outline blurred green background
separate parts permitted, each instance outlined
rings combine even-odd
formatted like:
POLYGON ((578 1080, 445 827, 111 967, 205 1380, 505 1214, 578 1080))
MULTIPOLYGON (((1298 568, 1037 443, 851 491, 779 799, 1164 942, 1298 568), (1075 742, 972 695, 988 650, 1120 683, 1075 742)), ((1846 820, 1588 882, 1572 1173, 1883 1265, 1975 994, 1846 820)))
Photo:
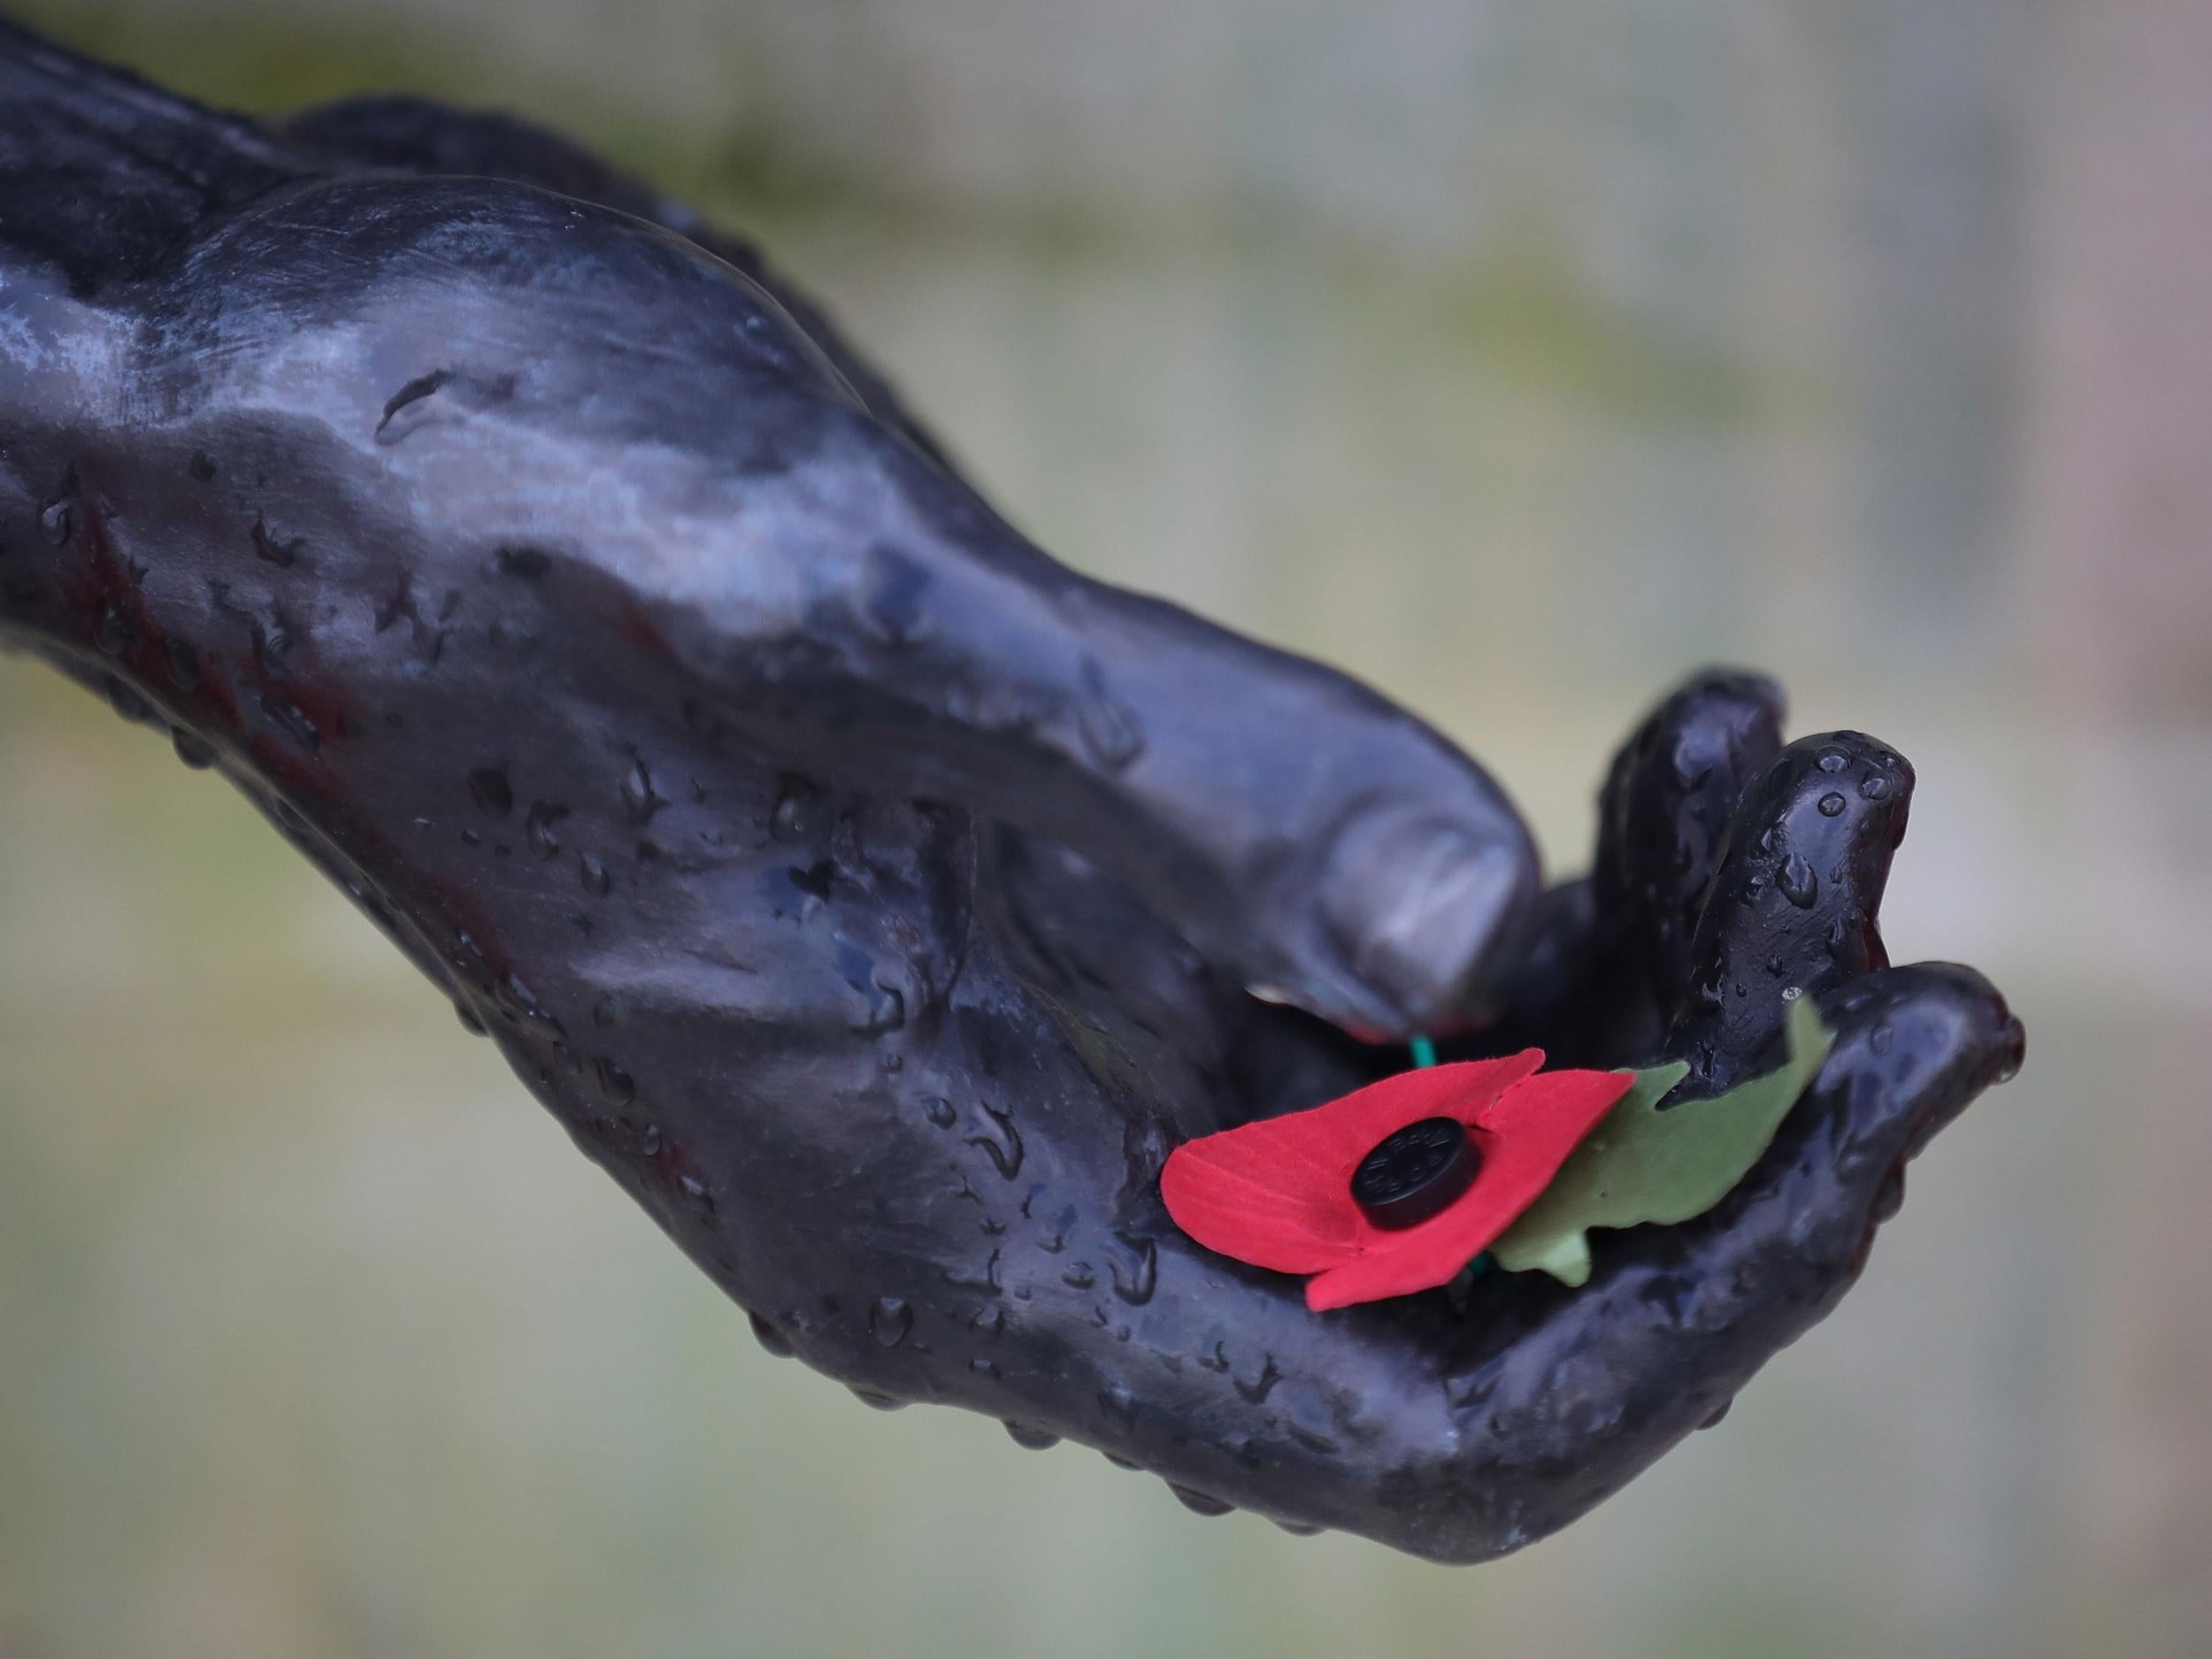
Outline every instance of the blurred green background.
POLYGON ((229 794, 54 678, 0 664, 0 1659, 649 1655, 2041 1655, 2212 1653, 2212 1233, 2207 953, 2212 909, 2212 11, 2196 0, 1605 0, 1564 8, 1425 0, 9 0, 20 18, 211 100, 269 110, 364 88, 415 88, 551 119, 757 234, 884 361, 1010 515, 1064 559, 1348 667, 1424 712, 1494 765, 1565 871, 1582 863, 1609 747, 1671 679, 1711 658, 1764 665, 1793 684, 1798 730, 1863 726, 1912 757, 1923 782, 1886 916, 1894 955, 1971 959, 2000 980, 2030 1024, 2029 1066, 1927 1154, 1855 1298, 1747 1389, 1732 1415, 1574 1529, 1495 1566, 1446 1571, 1344 1537, 1297 1540, 1250 1517, 1206 1522, 1079 1448, 1028 1455, 985 1418, 865 1410, 836 1385, 777 1361, 352 912, 229 794))

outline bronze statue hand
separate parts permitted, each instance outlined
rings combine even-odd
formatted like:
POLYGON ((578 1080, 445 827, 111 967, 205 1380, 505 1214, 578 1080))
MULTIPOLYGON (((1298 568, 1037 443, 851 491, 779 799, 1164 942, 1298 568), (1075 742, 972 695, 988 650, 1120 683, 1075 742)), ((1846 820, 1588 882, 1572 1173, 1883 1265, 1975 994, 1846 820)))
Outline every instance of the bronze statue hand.
POLYGON ((1065 1434, 1164 1475, 1194 1507, 1245 1506, 1451 1560, 1494 1556, 1571 1519, 1717 1409, 1768 1356, 1825 1312, 1855 1277, 1912 1150, 2018 1058, 2018 1026, 1970 970, 1885 966, 1873 917, 1910 788, 1903 761, 1862 736, 1778 747, 1777 695, 1762 680, 1716 676, 1663 704, 1615 766, 1594 879, 1540 896, 1526 832, 1486 776, 1434 733, 1343 677, 1060 569, 997 519, 812 308, 690 216, 544 134, 400 100, 339 106, 271 130, 209 112, 0 27, 0 640, 39 652, 238 784, 445 989, 577 1140, 752 1317, 758 1333, 883 1404, 931 1399, 998 1414, 1027 1442, 1065 1434), (1157 1200, 1159 1163, 1179 1139, 1322 1100, 1402 1059, 1354 1039, 1461 1029, 1463 1052, 1540 1039, 1564 1064, 1684 1056, 1720 1081, 1757 1063, 1793 988, 1818 996, 1839 1037, 1818 1085, 1751 1179, 1696 1223, 1602 1236, 1586 1289, 1524 1274, 1329 1317, 1307 1312, 1295 1283, 1213 1257, 1175 1233, 1157 1200))

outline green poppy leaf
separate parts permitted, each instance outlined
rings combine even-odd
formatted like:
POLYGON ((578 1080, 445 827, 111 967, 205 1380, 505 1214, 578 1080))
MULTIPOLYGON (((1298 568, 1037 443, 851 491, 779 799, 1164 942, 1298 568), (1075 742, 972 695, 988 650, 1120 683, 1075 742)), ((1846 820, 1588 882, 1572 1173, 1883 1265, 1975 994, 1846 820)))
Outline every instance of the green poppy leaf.
POLYGON ((1780 1068, 1708 1100, 1686 1102, 1663 1112, 1657 1105, 1687 1072, 1680 1062, 1639 1071, 1635 1084, 1570 1157, 1540 1198, 1490 1247, 1499 1266, 1509 1271, 1545 1271, 1571 1286, 1586 1283, 1591 1270, 1586 1229, 1682 1223, 1710 1209, 1740 1181, 1765 1151, 1792 1107, 1811 1085, 1834 1041, 1808 996, 1793 1000, 1786 1019, 1788 1058, 1780 1068))

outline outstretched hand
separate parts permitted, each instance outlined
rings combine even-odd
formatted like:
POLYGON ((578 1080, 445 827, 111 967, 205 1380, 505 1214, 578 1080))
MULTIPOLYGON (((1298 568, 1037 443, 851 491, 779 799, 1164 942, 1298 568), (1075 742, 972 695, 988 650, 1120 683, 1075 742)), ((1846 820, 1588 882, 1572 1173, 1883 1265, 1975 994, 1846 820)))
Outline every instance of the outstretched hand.
POLYGON ((1166 1477, 1190 1504, 1356 1531, 1441 1559, 1494 1556, 1572 1519, 1700 1423, 1847 1288, 1918 1145, 2019 1060, 2018 1025, 1970 969, 1887 967, 1875 918, 1913 781, 1901 757, 1854 733, 1781 746, 1779 695, 1763 680, 1712 675, 1663 703, 1613 765, 1593 878, 1540 894, 1527 832, 1483 772, 1435 733, 1346 678, 1058 568, 995 517, 867 367, 747 250, 544 134, 403 101, 339 106, 271 132, 196 109, 0 29, 0 638, 44 655, 238 783, 494 1040, 572 1135, 752 1317, 758 1333, 883 1404, 935 1400, 997 1414, 1028 1444, 1071 1436, 1166 1477), (1179 1140, 1325 1099, 1402 1062, 1380 1039, 1432 1032, 1456 1056, 1540 1042, 1562 1065, 1684 1058, 1717 1086, 1758 1066, 1796 994, 1816 996, 1838 1037, 1825 1070, 1750 1179, 1693 1224, 1602 1235, 1582 1290, 1526 1273, 1326 1317, 1307 1312, 1297 1283, 1210 1256, 1166 1221, 1156 1175, 1179 1140))

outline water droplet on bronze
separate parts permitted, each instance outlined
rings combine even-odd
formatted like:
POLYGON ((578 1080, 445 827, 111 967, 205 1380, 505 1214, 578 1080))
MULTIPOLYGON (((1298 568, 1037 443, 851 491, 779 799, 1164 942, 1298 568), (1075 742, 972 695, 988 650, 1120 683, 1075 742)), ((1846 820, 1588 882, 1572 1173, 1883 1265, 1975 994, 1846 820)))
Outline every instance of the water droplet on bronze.
POLYGON ((618 1107, 629 1104, 636 1096, 636 1085, 634 1079, 610 1057, 594 1056, 592 1064, 601 1094, 611 1103, 618 1107))
POLYGON ((983 1148, 1002 1178, 1011 1180, 1018 1175, 1024 1161, 1025 1150, 1023 1141, 1010 1114, 986 1105, 981 1110, 992 1125, 994 1133, 966 1137, 965 1144, 983 1148))
POLYGON ((295 565, 305 538, 298 536, 282 538, 272 532, 262 517, 257 516, 251 530, 251 539, 256 557, 264 562, 283 568, 288 568, 295 565))
POLYGON ((165 644, 172 681, 180 689, 188 691, 197 688, 201 680, 201 667, 197 652, 189 642, 172 636, 165 644))
POLYGON ((129 650, 135 641, 135 634, 127 618, 118 606, 109 604, 103 607, 96 625, 96 641, 100 650, 109 657, 120 657, 129 650))
POLYGON ((827 831, 830 816, 819 791, 804 780, 787 775, 772 815, 772 836, 786 844, 810 843, 819 840, 827 831))
POLYGON ((1117 1234, 1117 1242, 1135 1256, 1132 1264, 1117 1256, 1109 1257, 1109 1267, 1117 1295, 1132 1305, 1144 1305, 1155 1294, 1157 1271, 1157 1250, 1156 1242, 1148 1238, 1136 1239, 1117 1234))
POLYGON ((858 611, 869 631, 893 647, 903 648, 926 636, 930 622, 922 602, 931 582, 927 572, 916 560, 895 547, 879 542, 869 549, 858 611))
POLYGON ((104 676, 103 686, 115 712, 127 721, 138 724, 156 723, 151 707, 135 690, 114 675, 104 676))
POLYGON ((1777 888, 1789 902, 1800 909, 1810 909, 1816 901, 1818 890, 1818 878, 1809 863, 1801 855, 1793 853, 1786 860, 1777 879, 1777 888))
POLYGON ((380 443, 396 443, 404 438, 427 419, 421 405, 453 378, 450 370, 442 368, 410 380, 387 400, 373 435, 380 443))
MULTIPOLYGON (((1125 1385, 1117 1383, 1102 1389, 1097 1396, 1100 1406, 1110 1419, 1125 1432, 1134 1429, 1140 1409, 1132 1391, 1125 1385)), ((1135 1467, 1129 1463, 1122 1463, 1123 1467, 1135 1467)))
POLYGON ((913 1310, 904 1298, 891 1295, 879 1296, 871 1307, 868 1318, 870 1331, 878 1343, 886 1348, 896 1347, 906 1340, 913 1325, 913 1310))
POLYGON ((2008 1082, 2017 1076, 2024 1062, 2025 1044, 2024 1025, 2016 1017, 2008 1019, 2000 1039, 2001 1045, 1995 1071, 1993 1075, 1993 1084, 2001 1086, 2008 1082))
POLYGON ((1233 1512, 1233 1505, 1193 1488, 1170 1482, 1167 1486, 1178 1501, 1196 1514, 1210 1517, 1224 1516, 1233 1512))
POLYGON ((557 826, 571 815, 571 809, 559 803, 540 800, 533 803, 526 814, 526 840, 532 851, 539 857, 549 859, 558 855, 561 849, 557 826))
POLYGON ((510 780, 504 768, 497 764, 487 764, 472 771, 467 779, 468 791, 476 806, 487 816, 495 819, 506 818, 512 809, 512 793, 510 780))
POLYGON ((1081 666, 1082 690, 1077 709, 1079 728, 1086 748, 1099 766, 1112 773, 1126 769, 1143 749, 1144 733, 1134 712, 1112 694, 1097 663, 1087 657, 1081 666))
POLYGON ((620 793, 625 810, 633 821, 641 824, 649 822, 668 802, 656 791, 649 771, 645 762, 641 758, 636 760, 622 780, 620 793))

